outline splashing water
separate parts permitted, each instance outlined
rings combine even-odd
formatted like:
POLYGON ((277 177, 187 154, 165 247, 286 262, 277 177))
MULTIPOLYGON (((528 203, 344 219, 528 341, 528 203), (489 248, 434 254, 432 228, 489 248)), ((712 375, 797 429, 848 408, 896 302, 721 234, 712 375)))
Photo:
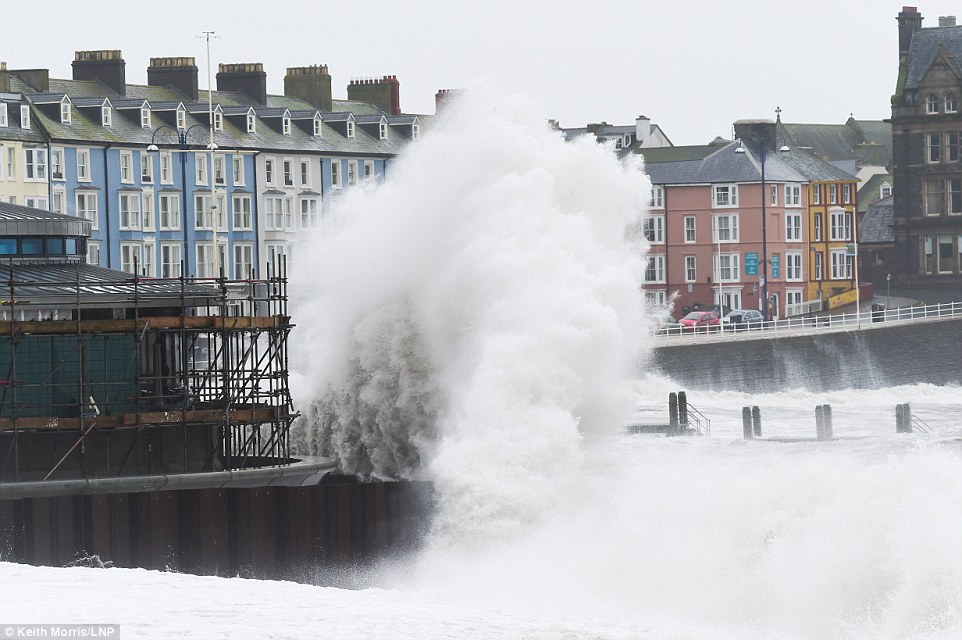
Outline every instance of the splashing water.
POLYGON ((643 244, 639 223, 651 187, 638 162, 620 162, 609 149, 591 140, 570 144, 535 115, 526 100, 496 96, 484 88, 474 90, 389 169, 389 179, 376 189, 350 192, 339 200, 334 221, 302 248, 291 282, 293 315, 298 318, 295 393, 302 405, 311 402, 317 441, 328 444, 346 471, 377 476, 412 476, 426 471, 437 483, 443 500, 459 504, 457 509, 441 508, 437 527, 508 534, 539 516, 558 494, 556 483, 580 465, 584 435, 613 428, 626 406, 617 384, 636 352, 641 321, 640 279, 643 244))
POLYGON ((298 403, 312 408, 310 436, 338 456, 344 469, 378 476, 429 477, 442 497, 438 517, 423 553, 408 563, 382 567, 376 582, 394 591, 357 591, 359 614, 386 601, 403 604, 387 628, 421 624, 416 637, 449 637, 448 607, 478 607, 486 617, 466 616, 457 637, 499 637, 494 627, 511 629, 505 637, 588 638, 956 639, 962 627, 962 454, 960 390, 926 386, 820 393, 791 390, 751 397, 736 390, 689 393, 689 400, 713 419, 713 438, 649 438, 618 433, 629 397, 646 416, 661 412, 674 382, 648 375, 623 386, 620 376, 638 352, 643 325, 638 288, 643 245, 636 228, 650 186, 637 165, 623 164, 596 142, 564 143, 519 100, 476 92, 393 165, 385 185, 342 195, 334 222, 300 252, 293 278, 298 403), (779 444, 741 441, 741 406, 761 404, 767 433, 795 437, 813 435, 813 406, 832 403, 837 432, 866 438, 834 443, 779 444), (895 436, 891 403, 908 401, 941 430, 930 437, 895 436))

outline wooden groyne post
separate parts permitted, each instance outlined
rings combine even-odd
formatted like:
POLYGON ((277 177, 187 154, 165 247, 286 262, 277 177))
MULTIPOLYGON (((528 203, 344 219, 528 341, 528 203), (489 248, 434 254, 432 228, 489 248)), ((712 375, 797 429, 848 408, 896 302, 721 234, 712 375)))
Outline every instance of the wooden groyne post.
POLYGON ((827 440, 833 438, 832 410, 831 405, 826 404, 822 405, 818 405, 815 410, 816 418, 816 434, 817 440, 827 440))

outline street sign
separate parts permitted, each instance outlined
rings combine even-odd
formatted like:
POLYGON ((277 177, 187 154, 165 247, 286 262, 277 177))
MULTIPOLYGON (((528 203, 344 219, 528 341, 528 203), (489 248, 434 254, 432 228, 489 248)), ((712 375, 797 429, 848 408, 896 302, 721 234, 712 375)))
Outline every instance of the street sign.
POLYGON ((745 255, 745 275, 749 275, 758 276, 758 266, 759 260, 757 252, 747 252, 745 255))
POLYGON ((779 254, 773 254, 771 258, 771 275, 772 279, 779 279, 779 254))

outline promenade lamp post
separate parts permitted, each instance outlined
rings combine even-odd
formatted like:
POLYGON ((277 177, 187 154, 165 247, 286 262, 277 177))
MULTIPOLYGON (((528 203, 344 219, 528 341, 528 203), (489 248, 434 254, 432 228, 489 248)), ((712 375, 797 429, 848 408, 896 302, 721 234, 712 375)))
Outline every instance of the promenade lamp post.
MULTIPOLYGON (((151 141, 147 148, 148 152, 152 153, 161 151, 156 139, 159 133, 166 132, 175 136, 177 141, 177 148, 180 155, 182 186, 182 200, 181 211, 183 235, 183 242, 181 260, 181 276, 186 275, 183 266, 188 264, 187 256, 189 247, 187 210, 188 206, 187 195, 186 155, 191 152, 193 146, 190 142, 190 135, 193 130, 206 129, 206 125, 197 123, 185 129, 177 129, 169 125, 161 125, 154 130, 151 137, 151 141)), ((212 141, 206 146, 211 153, 217 148, 212 141)))
MULTIPOLYGON (((768 265, 767 242, 767 225, 766 202, 768 198, 766 191, 766 163, 768 151, 766 143, 762 140, 754 136, 746 136, 757 144, 759 151, 759 159, 761 178, 762 249, 762 265, 761 285, 763 301, 762 312, 764 322, 770 321, 768 290, 768 265)), ((735 150, 736 153, 746 153, 747 149, 740 144, 735 150)), ((790 150, 788 146, 783 145, 777 151, 784 153, 790 150)))

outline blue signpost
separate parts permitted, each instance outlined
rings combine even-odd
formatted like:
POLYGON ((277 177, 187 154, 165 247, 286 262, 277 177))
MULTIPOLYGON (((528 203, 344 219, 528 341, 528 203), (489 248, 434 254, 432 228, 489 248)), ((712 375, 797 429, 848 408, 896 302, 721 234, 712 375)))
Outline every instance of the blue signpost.
POLYGON ((773 254, 771 258, 771 267, 772 265, 771 275, 772 279, 779 279, 779 254, 773 254))
POLYGON ((745 255, 745 275, 758 276, 758 252, 747 252, 745 255))

